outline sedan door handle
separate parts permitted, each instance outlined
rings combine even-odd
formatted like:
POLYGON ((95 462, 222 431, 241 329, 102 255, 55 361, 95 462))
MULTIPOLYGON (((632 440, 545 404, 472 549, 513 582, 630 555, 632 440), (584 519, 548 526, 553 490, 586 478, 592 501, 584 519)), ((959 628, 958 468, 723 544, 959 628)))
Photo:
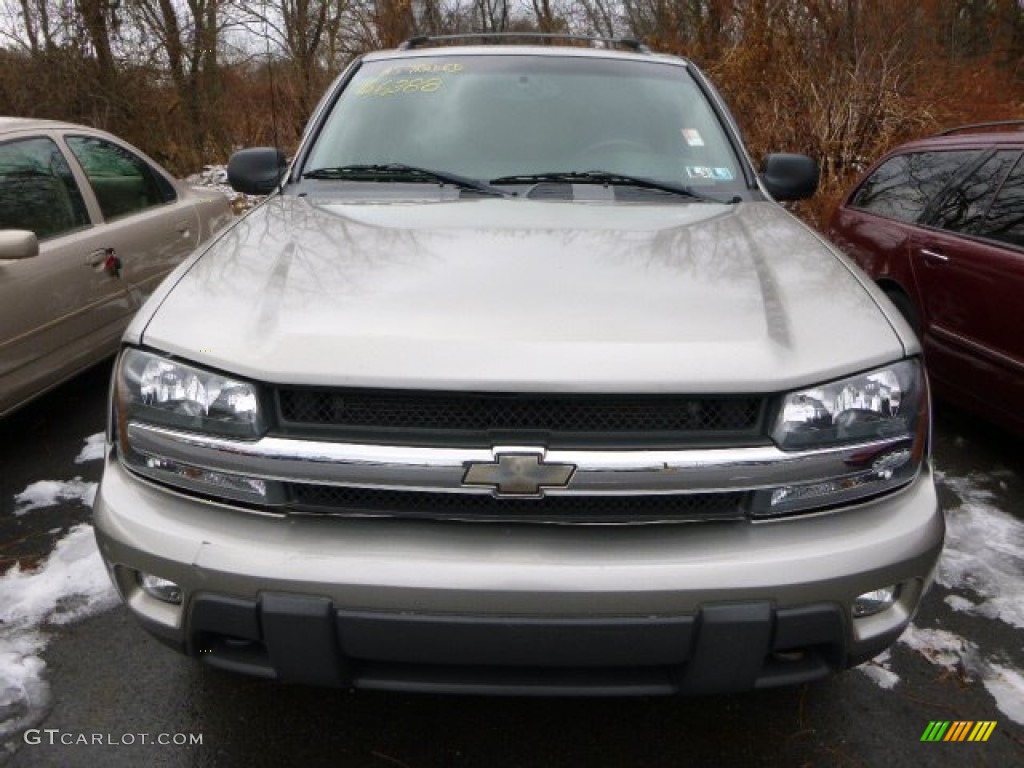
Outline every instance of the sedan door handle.
POLYGON ((104 263, 108 255, 108 249, 104 248, 100 248, 92 252, 86 257, 85 264, 86 266, 94 268, 99 266, 104 263))
POLYGON ((110 276, 119 278, 121 276, 122 264, 120 258, 116 255, 115 248, 103 248, 94 250, 86 259, 86 265, 97 270, 100 268, 110 276))
POLYGON ((187 220, 183 220, 176 223, 174 227, 175 231, 182 235, 187 237, 189 235, 191 227, 191 222, 187 220))
POLYGON ((946 263, 950 261, 949 257, 941 253, 924 248, 920 250, 921 255, 924 256, 927 261, 935 263, 946 263))

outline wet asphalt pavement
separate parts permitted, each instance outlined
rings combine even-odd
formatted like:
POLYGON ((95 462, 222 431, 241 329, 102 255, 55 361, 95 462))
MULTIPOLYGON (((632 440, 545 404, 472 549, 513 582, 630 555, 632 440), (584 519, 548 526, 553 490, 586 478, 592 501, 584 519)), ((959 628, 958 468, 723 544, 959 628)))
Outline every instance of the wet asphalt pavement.
MULTIPOLYGON (((944 668, 904 643, 894 646, 889 665, 900 681, 890 690, 857 669, 816 684, 751 694, 690 699, 508 699, 352 692, 281 685, 221 673, 173 653, 150 639, 120 606, 73 624, 42 628, 51 638, 43 654, 53 698, 39 715, 37 743, 27 743, 23 734, 0 744, 0 763, 15 766, 225 766, 332 765, 383 768, 555 766, 995 766, 1024 765, 1024 728, 999 709, 993 696, 967 667, 944 668), (986 743, 923 743, 920 736, 932 720, 998 721, 986 743), (162 735, 203 741, 189 746, 142 744, 162 735)), ((89 520, 89 508, 76 500, 14 516, 14 496, 39 479, 98 481, 101 462, 73 463, 87 436, 103 430, 109 366, 101 366, 0 423, 0 572, 18 562, 24 570, 36 566, 71 525, 89 520)), ((938 407, 934 460, 943 477, 974 477, 986 498, 1018 521, 1024 521, 1024 442, 982 425, 950 407, 938 407)), ((986 657, 1024 671, 1024 631, 1005 622, 949 609, 950 590, 936 585, 928 595, 915 622, 918 627, 939 628, 970 639, 986 657)), ((945 510, 962 503, 956 482, 942 480, 939 494, 945 510)))

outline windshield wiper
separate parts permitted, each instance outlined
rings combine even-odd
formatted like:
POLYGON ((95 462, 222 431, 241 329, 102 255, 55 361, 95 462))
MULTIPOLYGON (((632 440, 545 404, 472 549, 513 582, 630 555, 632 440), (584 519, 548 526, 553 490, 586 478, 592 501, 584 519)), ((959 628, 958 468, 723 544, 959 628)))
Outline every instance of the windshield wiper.
POLYGON ((593 184, 599 184, 611 186, 630 186, 661 191, 701 201, 722 204, 731 204, 741 200, 738 196, 726 201, 714 197, 697 191, 692 188, 642 177, 600 170, 589 170, 587 171, 559 171, 507 176, 491 179, 489 184, 510 184, 551 182, 593 184))
POLYGON ((506 197, 512 194, 495 188, 487 184, 456 174, 399 163, 388 163, 384 164, 356 164, 334 167, 326 167, 304 172, 302 177, 306 179, 321 180, 384 181, 434 181, 455 186, 461 189, 476 191, 483 194, 506 197))

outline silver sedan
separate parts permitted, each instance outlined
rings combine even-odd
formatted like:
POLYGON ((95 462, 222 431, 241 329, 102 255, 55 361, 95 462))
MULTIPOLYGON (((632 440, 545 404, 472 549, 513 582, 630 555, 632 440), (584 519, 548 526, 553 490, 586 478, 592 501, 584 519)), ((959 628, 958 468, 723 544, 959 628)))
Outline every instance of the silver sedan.
POLYGON ((191 188, 178 181, 146 155, 110 134, 80 125, 32 119, 0 118, 0 417, 114 352, 126 325, 146 297, 175 266, 232 219, 228 199, 219 192, 191 188))

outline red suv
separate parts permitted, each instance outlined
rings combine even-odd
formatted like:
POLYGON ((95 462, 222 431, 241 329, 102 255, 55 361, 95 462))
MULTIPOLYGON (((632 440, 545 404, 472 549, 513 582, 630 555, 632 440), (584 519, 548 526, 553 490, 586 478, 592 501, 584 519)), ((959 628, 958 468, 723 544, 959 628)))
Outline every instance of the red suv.
POLYGON ((961 127, 898 147, 875 164, 842 202, 829 225, 828 236, 877 282, 921 338, 935 394, 959 403, 1016 432, 1024 432, 1024 260, 1024 120, 961 127))

